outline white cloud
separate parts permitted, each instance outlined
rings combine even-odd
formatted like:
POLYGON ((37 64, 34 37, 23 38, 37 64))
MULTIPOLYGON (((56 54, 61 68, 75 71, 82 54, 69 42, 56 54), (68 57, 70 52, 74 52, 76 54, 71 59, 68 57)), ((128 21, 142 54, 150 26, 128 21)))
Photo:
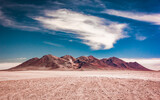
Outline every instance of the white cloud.
POLYGON ((145 58, 132 58, 134 59, 130 58, 120 58, 124 60, 124 61, 131 62, 135 62, 135 61, 139 63, 145 67, 153 70, 160 70, 160 58, 147 58, 149 59, 145 58))
POLYGON ((6 27, 18 28, 18 29, 30 31, 36 31, 40 29, 37 27, 30 26, 24 25, 15 21, 12 19, 6 16, 1 10, 0 8, 0 24, 6 27))
POLYGON ((14 67, 22 63, 0 63, 0 70, 7 69, 14 67))
POLYGON ((147 39, 147 37, 139 35, 140 34, 137 34, 135 35, 137 40, 142 41, 146 39, 147 39))
POLYGON ((53 2, 49 1, 52 3, 58 5, 66 5, 64 3, 56 1, 53 2))
POLYGON ((49 42, 44 41, 44 43, 50 45, 58 47, 63 47, 63 46, 55 43, 49 42))
POLYGON ((24 60, 28 58, 21 57, 19 58, 15 58, 18 60, 24 60))
POLYGON ((159 13, 157 14, 148 14, 142 13, 132 12, 122 11, 110 9, 108 9, 102 12, 105 13, 112 15, 123 17, 133 19, 135 20, 148 22, 158 25, 160 25, 160 14, 159 13))
POLYGON ((41 23, 43 27, 50 30, 61 31, 74 34, 77 36, 76 38, 82 39, 84 44, 88 45, 89 46, 93 49, 95 50, 104 49, 109 49, 113 47, 113 44, 115 44, 117 40, 122 39, 120 38, 124 38, 127 36, 123 33, 123 29, 128 25, 124 24, 121 24, 105 20, 105 19, 97 17, 76 12, 65 9, 58 9, 60 10, 49 11, 45 11, 45 16, 40 16, 32 18, 36 20, 37 20, 41 23))

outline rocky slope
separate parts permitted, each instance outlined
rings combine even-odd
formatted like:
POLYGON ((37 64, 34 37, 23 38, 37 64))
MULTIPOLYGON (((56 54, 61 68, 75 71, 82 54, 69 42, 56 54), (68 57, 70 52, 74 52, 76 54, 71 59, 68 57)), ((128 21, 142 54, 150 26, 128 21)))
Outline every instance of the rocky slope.
POLYGON ((33 58, 17 66, 10 69, 8 70, 141 70, 146 71, 150 70, 146 68, 136 62, 126 62, 118 58, 114 57, 106 58, 102 59, 98 59, 92 56, 87 56, 89 57, 83 56, 76 58, 73 57, 69 55, 61 56, 63 57, 58 57, 51 55, 46 55, 40 58, 33 58))

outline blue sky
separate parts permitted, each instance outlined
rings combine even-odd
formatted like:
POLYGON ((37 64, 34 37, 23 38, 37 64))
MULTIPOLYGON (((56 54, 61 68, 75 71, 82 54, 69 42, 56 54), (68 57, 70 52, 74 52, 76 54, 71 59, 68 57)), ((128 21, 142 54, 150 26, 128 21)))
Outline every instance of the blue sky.
POLYGON ((56 56, 71 55, 75 57, 92 55, 98 58, 105 58, 109 57, 114 56, 121 58, 134 59, 160 59, 160 45, 159 47, 160 39, 160 5, 159 0, 97 0, 0 0, 0 63, 9 62, 20 62, 24 61, 33 57, 40 57, 46 54, 51 54, 56 56))

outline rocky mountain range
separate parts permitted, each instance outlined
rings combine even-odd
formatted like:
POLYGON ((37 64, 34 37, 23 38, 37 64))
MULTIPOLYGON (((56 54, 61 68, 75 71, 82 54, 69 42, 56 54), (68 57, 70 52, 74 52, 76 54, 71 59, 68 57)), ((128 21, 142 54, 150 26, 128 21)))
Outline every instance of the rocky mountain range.
POLYGON ((8 70, 137 70, 148 71, 150 70, 146 68, 136 62, 126 62, 118 58, 114 57, 99 59, 96 58, 92 56, 83 56, 76 58, 73 57, 69 55, 66 55, 61 57, 57 57, 49 54, 50 55, 44 55, 43 57, 39 58, 36 57, 29 60, 17 66, 10 69, 8 70))

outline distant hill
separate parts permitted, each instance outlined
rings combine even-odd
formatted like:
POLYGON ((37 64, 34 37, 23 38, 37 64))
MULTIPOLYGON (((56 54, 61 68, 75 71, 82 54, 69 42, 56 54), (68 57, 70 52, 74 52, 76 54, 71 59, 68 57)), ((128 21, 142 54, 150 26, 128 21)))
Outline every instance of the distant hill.
POLYGON ((73 57, 69 55, 61 56, 63 57, 58 57, 51 55, 44 55, 43 57, 39 58, 33 58, 15 67, 8 69, 9 70, 135 70, 148 71, 150 70, 146 68, 136 62, 126 62, 118 58, 114 57, 106 58, 102 59, 98 59, 92 56, 83 56, 76 58, 73 57))

